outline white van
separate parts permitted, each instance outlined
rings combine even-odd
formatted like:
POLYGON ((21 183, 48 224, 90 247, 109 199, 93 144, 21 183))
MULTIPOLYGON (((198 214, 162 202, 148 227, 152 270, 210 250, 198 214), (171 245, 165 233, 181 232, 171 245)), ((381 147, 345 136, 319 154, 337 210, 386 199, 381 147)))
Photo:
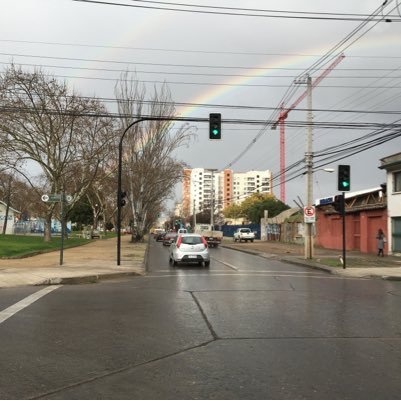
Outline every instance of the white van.
POLYGON ((178 234, 186 234, 187 233, 187 229, 183 228, 180 228, 177 233, 178 234))

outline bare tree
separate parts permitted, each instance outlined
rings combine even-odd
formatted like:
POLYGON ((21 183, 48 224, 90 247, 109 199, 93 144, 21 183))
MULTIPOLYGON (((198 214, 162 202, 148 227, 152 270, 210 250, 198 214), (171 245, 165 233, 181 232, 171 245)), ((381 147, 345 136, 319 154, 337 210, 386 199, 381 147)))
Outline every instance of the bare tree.
MULTIPOLYGON (((172 131, 173 121, 147 121, 133 126, 127 133, 124 145, 124 180, 131 206, 133 223, 133 240, 140 241, 157 218, 157 214, 162 208, 162 203, 172 195, 175 185, 181 178, 182 172, 185 165, 182 161, 175 160, 172 155, 175 150, 187 144, 192 136, 191 127, 184 125, 172 131)), ((165 83, 159 89, 155 87, 150 101, 147 101, 145 110, 145 88, 127 73, 123 73, 115 88, 115 92, 118 103, 118 110, 121 117, 121 132, 136 119, 143 117, 174 117, 175 109, 171 99, 171 93, 165 83)))
MULTIPOLYGON (((25 72, 13 65, 0 76, 0 105, 3 111, 0 126, 1 144, 19 160, 34 163, 41 173, 33 177, 26 169, 17 169, 27 180, 38 198, 44 193, 60 194, 65 191, 73 191, 75 201, 84 195, 97 173, 100 162, 106 156, 111 142, 111 120, 103 117, 105 111, 97 100, 82 98, 68 88, 65 82, 61 82, 39 70, 25 72)), ((45 208, 45 240, 50 240, 51 233, 50 228, 52 217, 56 209, 56 203, 46 203, 45 208)))

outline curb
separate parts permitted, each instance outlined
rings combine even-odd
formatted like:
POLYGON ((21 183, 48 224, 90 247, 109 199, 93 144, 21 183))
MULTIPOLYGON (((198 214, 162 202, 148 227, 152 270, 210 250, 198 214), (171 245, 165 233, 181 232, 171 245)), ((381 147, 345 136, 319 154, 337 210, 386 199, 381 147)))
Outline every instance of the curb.
MULTIPOLYGON (((288 263, 326 272, 335 275, 348 278, 375 279, 380 279, 390 281, 401 281, 401 276, 389 276, 377 274, 373 274, 368 276, 361 277, 353 276, 347 276, 343 275, 334 268, 320 264, 312 262, 308 262, 291 258, 281 257, 277 254, 274 254, 274 259, 288 263)), ((265 256, 266 254, 262 252, 249 250, 243 249, 245 250, 235 248, 225 245, 221 245, 222 248, 230 249, 236 251, 259 256, 266 259, 270 258, 265 256)))
MULTIPOLYGON (((300 260, 294 258, 281 257, 277 254, 274 254, 273 258, 276 260, 282 261, 293 264, 314 269, 324 271, 331 274, 336 274, 336 271, 331 268, 327 266, 316 263, 312 263, 300 260)), ((266 259, 272 259, 269 257, 265 257, 266 253, 261 252, 257 251, 239 249, 228 246, 222 245, 223 248, 229 249, 245 253, 259 256, 266 259)))
POLYGON ((138 272, 131 271, 129 272, 124 272, 108 273, 92 275, 81 276, 71 277, 62 277, 64 278, 59 277, 49 278, 43 281, 34 284, 35 286, 52 285, 61 285, 59 284, 68 285, 87 284, 91 284, 96 283, 102 280, 112 279, 129 276, 142 276, 142 274, 138 272))

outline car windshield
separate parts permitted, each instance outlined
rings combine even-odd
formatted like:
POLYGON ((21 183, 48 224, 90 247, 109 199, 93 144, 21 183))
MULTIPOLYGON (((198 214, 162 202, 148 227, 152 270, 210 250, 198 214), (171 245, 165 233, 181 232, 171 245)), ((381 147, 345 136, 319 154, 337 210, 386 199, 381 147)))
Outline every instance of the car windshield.
POLYGON ((202 243, 202 239, 201 237, 193 236, 183 236, 182 239, 181 243, 184 244, 191 245, 200 244, 202 243))

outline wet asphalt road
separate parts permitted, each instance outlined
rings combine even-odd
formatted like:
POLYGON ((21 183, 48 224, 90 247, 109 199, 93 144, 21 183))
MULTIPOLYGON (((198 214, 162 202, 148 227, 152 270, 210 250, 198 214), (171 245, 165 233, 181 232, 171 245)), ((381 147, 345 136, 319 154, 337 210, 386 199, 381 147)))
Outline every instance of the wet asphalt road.
MULTIPOLYGON (((17 398, 78 399, 373 399, 399 399, 401 391, 401 283, 381 280, 346 279, 308 269, 222 248, 211 249, 211 268, 188 266, 170 267, 168 263, 168 248, 152 241, 149 256, 149 271, 147 277, 135 277, 89 285, 61 286, 14 315, 0 324, 0 398, 5 399, 17 398)), ((0 289, 0 311, 6 308, 41 288, 0 289)))

